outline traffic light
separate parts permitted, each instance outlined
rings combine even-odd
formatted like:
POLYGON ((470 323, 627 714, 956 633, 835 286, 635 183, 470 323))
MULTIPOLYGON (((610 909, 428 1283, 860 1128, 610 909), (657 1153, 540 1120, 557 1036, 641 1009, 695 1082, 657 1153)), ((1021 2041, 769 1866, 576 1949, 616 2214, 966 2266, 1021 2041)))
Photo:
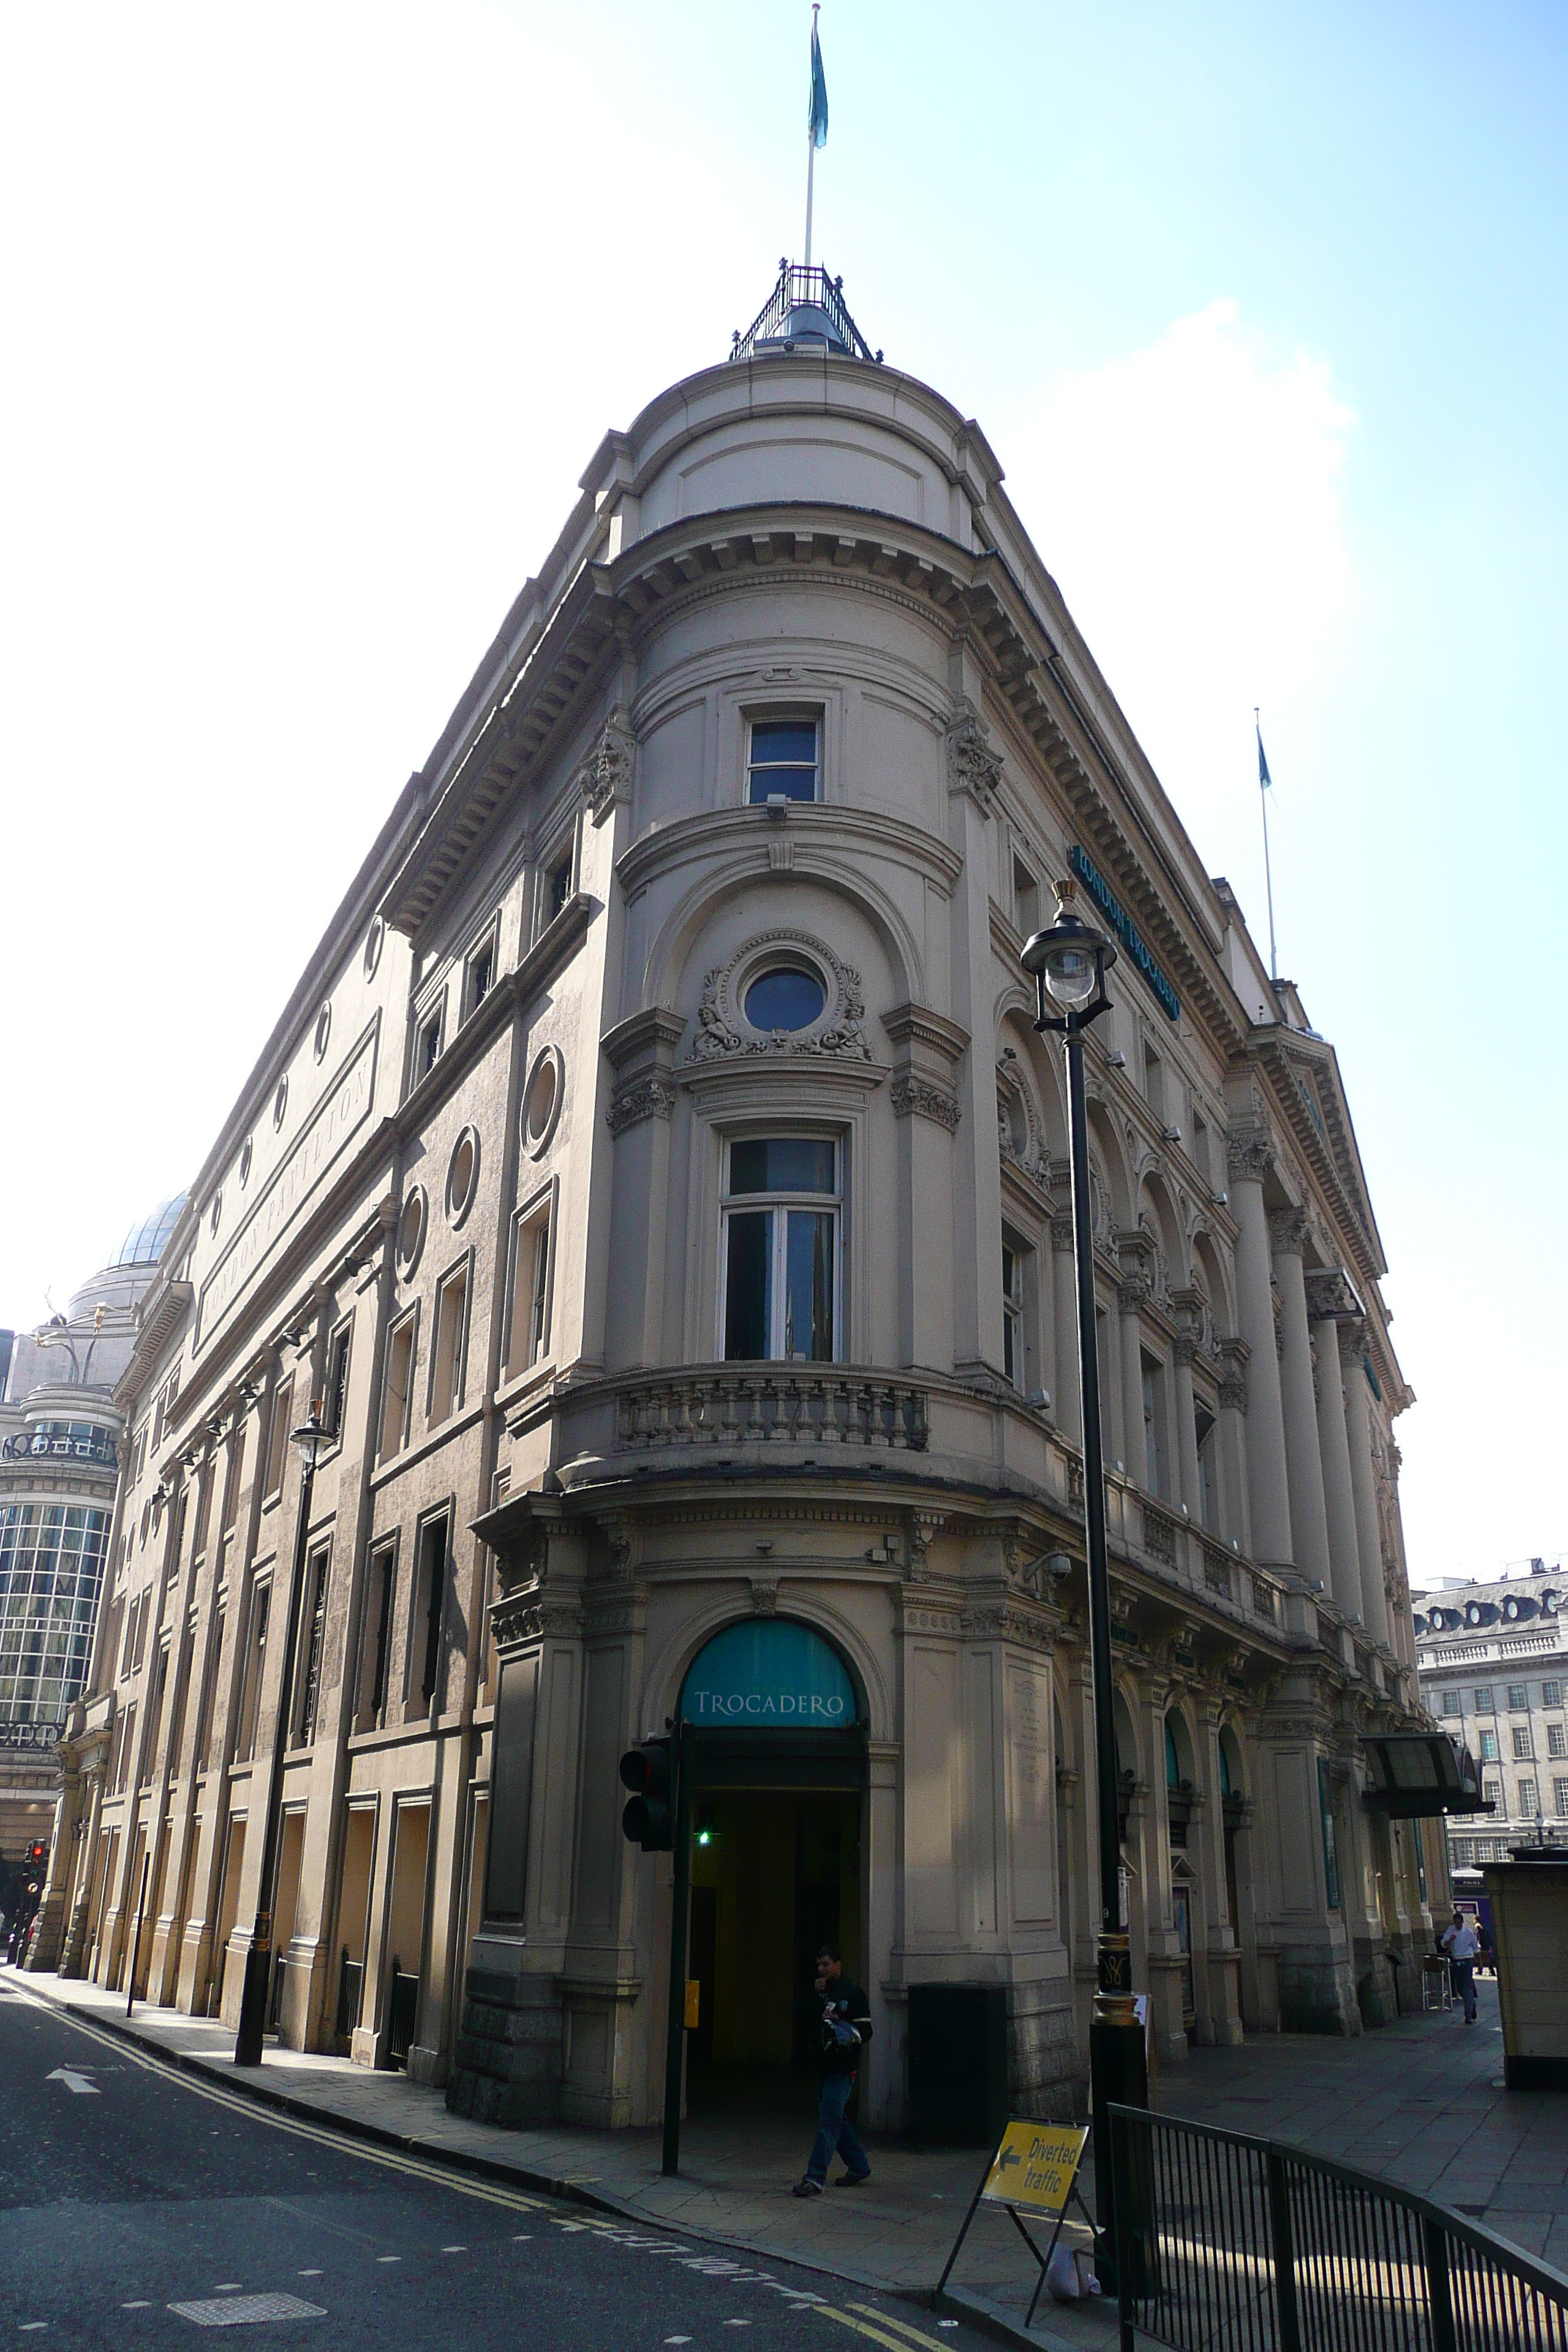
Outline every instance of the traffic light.
POLYGON ((669 1738, 648 1738, 622 1756, 619 1768, 622 1783, 632 1792, 623 1811, 622 1826, 626 1838, 638 1843, 644 1852, 670 1852, 674 1846, 675 1795, 671 1744, 669 1738))
POLYGON ((41 1866, 47 1859, 48 1848, 45 1842, 34 1842, 27 1850, 27 1867, 30 1869, 41 1866))

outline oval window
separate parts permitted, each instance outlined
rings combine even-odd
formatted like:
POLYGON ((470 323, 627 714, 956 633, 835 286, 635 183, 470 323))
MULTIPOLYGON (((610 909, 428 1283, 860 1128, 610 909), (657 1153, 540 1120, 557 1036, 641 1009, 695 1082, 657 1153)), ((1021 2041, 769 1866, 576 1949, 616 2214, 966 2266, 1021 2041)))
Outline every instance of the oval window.
POLYGON ((769 971, 752 982, 745 994, 743 1007, 745 1018, 753 1029, 765 1033, 805 1030, 823 1014, 826 1000, 823 985, 814 973, 799 967, 782 967, 769 971))
POLYGON ((522 1140, 530 1158, 540 1158, 551 1140, 560 1112, 563 1090, 563 1062, 557 1047, 551 1045, 544 1048, 538 1056, 529 1080, 522 1114, 522 1140))
POLYGON ((400 1271, 407 1277, 417 1264, 425 1236, 426 1220, 426 1197, 422 1187, 416 1185, 410 1191, 405 1199, 397 1227, 396 1252, 400 1271))
POLYGON ((472 1202, 477 1180, 479 1150, 477 1132, 471 1128, 466 1128, 459 1136, 450 1161, 447 1183, 447 1213, 454 1225, 460 1224, 472 1202))

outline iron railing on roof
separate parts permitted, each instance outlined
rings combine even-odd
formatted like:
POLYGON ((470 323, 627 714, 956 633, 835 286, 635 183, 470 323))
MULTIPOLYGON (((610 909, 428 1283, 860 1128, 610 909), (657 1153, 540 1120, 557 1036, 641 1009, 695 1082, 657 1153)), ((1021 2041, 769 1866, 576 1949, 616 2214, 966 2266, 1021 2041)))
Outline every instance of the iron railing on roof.
POLYGON ((1136 2333, 1184 2352, 1568 2352, 1568 2278, 1459 2215, 1380 2179, 1292 2147, 1112 2104, 1110 2113, 1122 2352, 1133 2352, 1136 2333))
MULTIPOLYGON (((744 334, 734 331, 731 357, 750 357, 760 342, 783 342, 790 338, 792 326, 801 313, 818 312, 825 319, 832 337, 851 354, 866 362, 879 362, 883 354, 870 351, 847 308, 842 296, 842 277, 831 278, 824 267, 793 264, 786 258, 781 259, 779 278, 763 310, 744 334)), ((808 326, 806 340, 820 341, 820 330, 813 336, 808 326)))

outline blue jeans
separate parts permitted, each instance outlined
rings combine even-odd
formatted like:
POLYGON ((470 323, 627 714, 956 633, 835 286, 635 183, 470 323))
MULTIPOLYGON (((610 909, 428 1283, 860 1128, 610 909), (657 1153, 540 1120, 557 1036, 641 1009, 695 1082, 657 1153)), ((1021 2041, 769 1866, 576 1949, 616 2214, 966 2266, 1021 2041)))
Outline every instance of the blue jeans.
POLYGON ((1470 1959, 1451 1959, 1449 1965, 1454 1993, 1461 2000, 1466 2017, 1473 2020, 1477 2014, 1477 2000, 1474 1979, 1474 1961, 1470 1959))
POLYGON ((869 2162, 845 2113, 856 2080, 853 2074, 829 2074, 823 2079, 820 2091, 818 2132, 806 2167, 806 2177, 820 2185, 826 2182, 828 2168, 836 2148, 849 2173, 863 2177, 870 2173, 869 2162))

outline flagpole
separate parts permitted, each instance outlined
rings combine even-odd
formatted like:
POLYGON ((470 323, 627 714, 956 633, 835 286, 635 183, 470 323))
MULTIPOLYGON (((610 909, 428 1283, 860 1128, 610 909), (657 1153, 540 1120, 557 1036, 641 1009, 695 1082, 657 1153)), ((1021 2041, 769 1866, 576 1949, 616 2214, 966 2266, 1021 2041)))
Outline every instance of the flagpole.
MULTIPOLYGON (((808 121, 808 167, 805 240, 805 266, 809 269, 811 265, 815 153, 816 142, 814 123, 808 121)), ((814 0, 813 12, 813 37, 815 41, 816 19, 819 9, 819 0, 814 0)))
POLYGON ((1265 859, 1266 883, 1270 947, 1270 977, 1272 982, 1279 982, 1268 813, 1268 780, 1261 747, 1259 709, 1255 705, 1255 730, 1259 753, 1259 784, 1265 859))

